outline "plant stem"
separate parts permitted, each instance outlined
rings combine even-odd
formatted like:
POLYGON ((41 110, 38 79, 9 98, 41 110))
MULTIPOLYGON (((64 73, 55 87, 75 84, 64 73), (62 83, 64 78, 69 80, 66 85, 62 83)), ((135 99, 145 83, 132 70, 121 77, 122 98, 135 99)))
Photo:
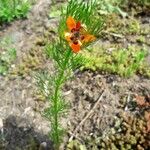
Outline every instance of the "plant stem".
POLYGON ((66 57, 63 63, 63 67, 60 72, 59 71, 57 78, 57 82, 55 83, 57 83, 55 87, 54 98, 54 113, 55 111, 54 118, 54 125, 55 139, 56 149, 60 148, 59 147, 60 140, 59 136, 58 121, 58 116, 59 118, 58 113, 59 113, 58 109, 59 97, 59 93, 61 86, 63 83, 62 79, 64 78, 64 74, 66 69, 67 69, 67 66, 71 52, 69 49, 66 55, 66 57))

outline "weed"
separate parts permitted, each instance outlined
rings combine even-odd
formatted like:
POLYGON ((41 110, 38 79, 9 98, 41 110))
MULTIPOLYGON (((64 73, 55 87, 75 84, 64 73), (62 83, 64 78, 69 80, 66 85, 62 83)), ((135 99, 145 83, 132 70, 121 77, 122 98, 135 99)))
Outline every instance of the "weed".
POLYGON ((107 28, 105 32, 106 33, 114 33, 124 35, 136 35, 140 34, 142 29, 141 28, 140 22, 137 20, 131 17, 127 19, 126 18, 120 19, 120 17, 116 15, 110 15, 108 18, 107 24, 107 28))
POLYGON ((125 12, 121 9, 122 1, 123 0, 102 0, 98 2, 98 13, 102 15, 106 15, 110 14, 115 13, 119 14, 124 17, 127 16, 127 13, 125 12))
MULTIPOLYGON (((99 47, 95 47, 93 50, 92 55, 91 52, 85 52, 82 56, 85 61, 83 67, 82 65, 81 69, 86 69, 99 70, 112 73, 119 74, 120 76, 129 77, 136 73, 139 73, 144 63, 144 58, 145 58, 147 53, 146 50, 137 48, 138 47, 133 47, 129 47, 126 49, 117 49, 110 52, 103 49, 100 49, 99 51, 99 47)), ((146 71, 149 68, 145 68, 146 71)))
POLYGON ((51 7, 49 15, 50 18, 57 17, 59 17, 61 15, 61 11, 62 9, 66 9, 67 5, 66 7, 66 3, 59 3, 59 5, 57 5, 57 3, 52 1, 53 5, 51 7))
MULTIPOLYGON (((96 139, 95 142, 91 143, 91 147, 96 150, 100 149, 105 150, 103 149, 124 150, 139 149, 139 150, 149 149, 150 143, 148 142, 149 140, 149 134, 147 131, 147 127, 145 119, 144 119, 141 117, 132 116, 130 113, 124 112, 126 113, 120 113, 118 116, 120 117, 116 117, 116 121, 114 124, 114 128, 112 128, 109 134, 105 137, 101 138, 101 137, 96 139)), ((89 145, 89 142, 88 143, 89 145)))
POLYGON ((33 48, 28 51, 30 52, 25 53, 27 54, 23 56, 22 61, 18 64, 16 64, 16 66, 11 72, 10 71, 11 75, 16 76, 20 76, 24 78, 25 77, 30 74, 31 74, 32 71, 35 71, 41 68, 42 64, 44 64, 45 55, 44 55, 42 50, 39 48, 34 48, 33 46, 33 48))
POLYGON ((135 1, 137 3, 143 5, 149 5, 150 7, 150 0, 134 0, 133 3, 135 1))
POLYGON ((150 78, 150 68, 149 64, 145 63, 141 66, 140 65, 139 72, 140 74, 145 76, 146 77, 150 78))
POLYGON ((10 39, 5 39, 1 41, 0 45, 3 51, 0 55, 0 74, 2 75, 6 75, 6 74, 11 66, 13 61, 16 59, 16 49, 12 47, 7 46, 11 44, 11 43, 10 39))
POLYGON ((29 0, 0 0, 0 24, 2 24, 4 22, 9 22, 15 19, 15 18, 26 17, 27 13, 28 12, 30 7, 30 3, 29 0))
POLYGON ((131 20, 127 26, 127 31, 126 32, 131 34, 135 34, 140 32, 140 24, 137 20, 133 19, 131 19, 131 20))
POLYGON ((140 43, 146 43, 146 38, 144 36, 140 35, 137 39, 136 41, 140 43))

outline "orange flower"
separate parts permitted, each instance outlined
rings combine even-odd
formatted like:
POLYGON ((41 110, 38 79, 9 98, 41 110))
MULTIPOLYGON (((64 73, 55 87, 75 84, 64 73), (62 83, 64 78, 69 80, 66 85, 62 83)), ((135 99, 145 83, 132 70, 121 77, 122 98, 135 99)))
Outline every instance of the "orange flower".
POLYGON ((95 38, 94 36, 87 33, 85 26, 81 24, 82 23, 78 21, 77 23, 74 19, 74 17, 73 19, 70 15, 67 19, 66 23, 69 30, 69 32, 65 32, 65 37, 73 51, 74 52, 76 53, 80 51, 81 47, 84 43, 87 43, 92 41, 96 39, 95 38))

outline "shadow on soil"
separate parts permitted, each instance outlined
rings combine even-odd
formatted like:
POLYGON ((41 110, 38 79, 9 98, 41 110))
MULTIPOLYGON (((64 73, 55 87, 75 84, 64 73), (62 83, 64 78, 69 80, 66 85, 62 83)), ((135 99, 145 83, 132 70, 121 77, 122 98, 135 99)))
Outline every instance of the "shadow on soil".
POLYGON ((42 134, 35 131, 33 126, 24 126, 22 122, 27 122, 29 121, 23 118, 19 118, 12 115, 13 116, 9 116, 4 122, 3 125, 3 129, 0 130, 0 150, 53 150, 52 146, 52 142, 48 139, 48 136, 42 134), (17 120, 21 120, 21 124, 20 121, 17 120))

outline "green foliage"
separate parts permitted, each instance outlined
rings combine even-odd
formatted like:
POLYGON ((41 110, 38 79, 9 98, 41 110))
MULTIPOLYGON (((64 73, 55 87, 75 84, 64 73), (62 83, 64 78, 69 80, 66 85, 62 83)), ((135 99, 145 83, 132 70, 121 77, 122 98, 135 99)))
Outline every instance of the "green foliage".
POLYGON ((30 7, 30 3, 29 0, 0 0, 0 24, 2 24, 4 22, 9 22, 15 19, 15 18, 26 17, 27 13, 28 12, 30 7))
POLYGON ((125 112, 126 113, 120 113, 116 118, 115 116, 115 121, 113 126, 110 131, 107 135, 103 135, 103 137, 99 137, 87 139, 86 144, 87 142, 87 149, 94 150, 107 150, 105 149, 112 150, 131 150, 135 149, 144 150, 148 150, 150 146, 149 139, 150 141, 150 137, 148 132, 147 129, 146 120, 145 122, 144 116, 134 116, 129 113, 125 112))
MULTIPOLYGON (((56 44, 50 44, 52 43, 47 44, 45 49, 46 53, 49 58, 54 60, 55 62, 56 68, 60 70, 60 69, 64 69, 63 63, 65 58, 68 57, 68 51, 70 51, 71 50, 67 43, 62 39, 59 41, 52 42, 56 44)), ((81 56, 80 54, 76 55, 75 55, 72 53, 69 54, 70 55, 69 58, 68 62, 66 62, 67 64, 68 74, 70 71, 68 70, 73 70, 79 67, 84 61, 81 56)))
POLYGON ((126 0, 99 0, 97 4, 98 4, 98 13, 101 15, 106 15, 106 16, 110 14, 115 13, 119 14, 123 17, 129 16, 128 15, 128 13, 123 10, 123 8, 127 8, 129 5, 130 4, 132 5, 133 4, 146 6, 150 6, 150 0, 132 0, 134 1, 126 0))
POLYGON ((135 19, 131 19, 129 23, 128 24, 127 28, 126 33, 135 34, 139 33, 140 31, 140 23, 135 19))
POLYGON ((143 5, 149 5, 150 7, 150 0, 133 0, 137 3, 143 5))
POLYGON ((140 74, 145 76, 146 77, 150 78, 150 65, 147 63, 142 63, 144 64, 140 66, 139 71, 140 74))
POLYGON ((0 74, 5 75, 7 74, 5 73, 7 73, 9 69, 12 64, 12 63, 16 58, 16 49, 12 47, 9 47, 9 44, 12 44, 9 42, 12 42, 8 39, 4 39, 6 40, 1 41, 0 46, 1 47, 3 51, 0 55, 0 74))
POLYGON ((12 71, 11 69, 11 75, 16 76, 20 76, 24 78, 25 77, 31 73, 33 71, 40 69, 42 65, 45 61, 45 54, 44 56, 43 51, 44 50, 40 49, 34 47, 28 51, 24 56, 23 54, 22 60, 18 65, 17 63, 15 67, 12 71))
POLYGON ((69 142, 67 146, 67 149, 65 150, 75 150, 73 149, 78 150, 87 150, 86 146, 82 144, 77 140, 73 140, 69 142))
MULTIPOLYGON (((136 73, 139 73, 144 63, 144 59, 147 53, 146 50, 137 48, 138 47, 130 47, 126 49, 117 49, 110 52, 102 49, 100 49, 97 47, 91 52, 87 52, 83 53, 82 57, 86 60, 84 64, 81 68, 84 69, 100 70, 103 71, 117 74, 121 76, 128 77, 129 77, 136 73)), ((145 70, 147 69, 146 67, 145 70)))
POLYGON ((55 6, 56 1, 54 2, 53 3, 50 10, 49 17, 51 18, 55 17, 53 18, 58 17, 60 17, 61 13, 62 8, 63 9, 66 9, 67 5, 66 7, 66 3, 63 3, 58 5, 56 4, 55 6))
MULTIPOLYGON (((127 35, 137 35, 143 32, 142 31, 141 25, 139 21, 139 20, 136 19, 131 17, 127 19, 128 18, 120 19, 120 17, 115 15, 110 15, 108 18, 107 26, 105 31, 104 32, 112 34, 114 34, 114 33, 118 35, 118 37, 120 33, 120 36, 127 35)), ((148 32, 147 30, 146 32, 148 32)))
POLYGON ((48 73, 41 74, 37 76, 38 81, 38 85, 41 89, 41 93, 43 93, 48 100, 49 98, 49 107, 47 108, 46 109, 44 114, 51 123, 51 129, 50 136, 53 140, 55 149, 59 149, 60 144, 63 138, 64 129, 61 125, 60 121, 62 117, 66 114, 67 110, 67 105, 64 99, 63 98, 61 90, 65 82, 70 78, 72 74, 74 69, 78 68, 84 62, 80 54, 73 53, 73 52, 69 45, 64 36, 65 31, 69 30, 68 29, 66 23, 68 16, 72 16, 75 20, 79 21, 87 26, 87 30, 93 35, 98 35, 102 28, 103 23, 103 19, 100 18, 96 13, 97 4, 96 1, 92 2, 92 1, 88 2, 72 0, 70 0, 66 8, 62 8, 61 12, 61 16, 58 31, 58 36, 56 40, 51 43, 48 43, 45 48, 46 52, 48 58, 53 59, 56 69, 56 70, 53 74, 49 75, 48 74, 48 73))
POLYGON ((58 42, 52 46, 50 45, 49 44, 47 48, 46 46, 46 51, 48 55, 49 56, 53 58, 53 59, 56 63, 57 71, 56 69, 55 75, 51 76, 48 81, 47 83, 52 82, 51 85, 47 84, 49 85, 47 86, 51 86, 51 93, 48 98, 50 99, 50 105, 45 111, 45 115, 51 122, 51 128, 50 137, 52 138, 56 148, 57 150, 62 140, 63 135, 64 131, 62 127, 61 128, 60 119, 61 117, 65 115, 67 103, 66 105, 65 101, 62 96, 61 89, 66 80, 69 78, 71 71, 72 63, 71 59, 74 57, 72 52, 69 47, 63 47, 64 45, 64 43, 58 42))
POLYGON ((123 6, 127 6, 125 7, 129 6, 130 3, 130 5, 139 6, 150 6, 150 0, 131 0, 133 1, 129 0, 117 0, 121 2, 120 4, 121 8, 123 6))
POLYGON ((42 95, 46 98, 49 98, 51 95, 53 91, 52 87, 53 87, 54 82, 55 78, 51 76, 48 72, 44 71, 41 72, 37 74, 36 74, 35 78, 37 82, 36 81, 38 88, 39 86, 40 91, 39 92, 41 93, 38 93, 42 95), (52 80, 49 80, 50 79, 52 80))
POLYGON ((69 7, 65 10, 62 9, 62 13, 60 23, 59 30, 58 28, 59 36, 60 34, 63 38, 64 31, 68 30, 67 29, 66 24, 66 20, 68 16, 71 16, 76 19, 74 20, 81 21, 81 23, 86 25, 88 31, 93 35, 97 36, 102 29, 104 21, 104 18, 98 16, 97 13, 97 2, 96 0, 92 1, 85 2, 81 1, 70 0, 69 3, 69 7))
POLYGON ((67 105, 64 100, 62 96, 61 89, 64 83, 68 77, 70 70, 70 57, 72 54, 71 50, 69 49, 66 51, 65 51, 64 55, 61 55, 61 51, 59 54, 59 50, 60 49, 54 49, 59 47, 55 46, 51 48, 47 48, 47 52, 52 53, 52 56, 57 63, 58 70, 54 73, 56 74, 52 76, 50 76, 47 74, 40 75, 38 78, 38 84, 41 88, 41 92, 43 92, 47 97, 50 100, 49 107, 45 109, 45 110, 44 114, 47 119, 50 120, 51 124, 51 129, 50 136, 52 139, 55 145, 55 147, 57 150, 59 146, 62 141, 62 139, 64 131, 60 123, 60 118, 65 115, 64 114, 66 111, 66 107, 67 105), (61 59, 61 62, 57 61, 56 55, 57 57, 61 59), (54 51, 57 50, 58 50, 58 51, 54 51))
POLYGON ((121 7, 123 1, 121 0, 100 0, 98 3, 98 13, 102 15, 108 15, 114 13, 116 13, 122 15, 123 17, 127 16, 127 13, 122 10, 121 7))

